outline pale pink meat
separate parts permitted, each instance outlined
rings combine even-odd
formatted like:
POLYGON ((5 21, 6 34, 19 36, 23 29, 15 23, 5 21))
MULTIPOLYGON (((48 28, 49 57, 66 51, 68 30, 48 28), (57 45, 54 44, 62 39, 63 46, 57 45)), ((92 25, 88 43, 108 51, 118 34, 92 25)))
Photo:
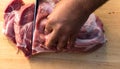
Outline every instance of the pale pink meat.
MULTIPOLYGON (((4 26, 4 34, 12 41, 16 44, 16 46, 24 52, 26 56, 28 56, 39 53, 48 52, 56 52, 56 49, 49 49, 49 50, 45 48, 45 44, 44 44, 48 37, 49 37, 50 33, 48 34, 46 34, 44 30, 45 28, 47 17, 53 10, 57 2, 58 4, 59 0, 41 0, 39 4, 38 11, 36 19, 35 29, 33 33, 33 25, 34 8, 34 4, 23 4, 25 3, 21 0, 12 0, 8 6, 6 7, 4 17, 5 21, 4 26), (33 34, 33 37, 32 35, 33 34)), ((106 41, 105 35, 104 34, 103 25, 100 19, 92 13, 89 17, 88 19, 82 27, 79 32, 77 37, 76 38, 75 42, 73 47, 68 47, 70 46, 68 42, 68 44, 64 50, 67 52, 85 52, 91 50, 95 47, 102 46, 106 41)))

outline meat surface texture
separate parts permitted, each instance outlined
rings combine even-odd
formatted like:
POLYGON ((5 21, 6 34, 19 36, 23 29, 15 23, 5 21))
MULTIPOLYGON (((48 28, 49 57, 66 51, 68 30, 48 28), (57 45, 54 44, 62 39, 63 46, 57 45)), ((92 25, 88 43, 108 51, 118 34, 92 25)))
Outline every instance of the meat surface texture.
MULTIPOLYGON (((29 56, 34 54, 46 52, 56 52, 57 49, 46 49, 44 44, 51 33, 47 34, 46 34, 44 30, 45 28, 47 17, 53 10, 55 6, 59 1, 60 0, 41 0, 39 4, 39 6, 37 12, 35 27, 34 31, 33 33, 33 28, 34 10, 34 4, 26 4, 21 0, 12 0, 8 5, 5 10, 4 19, 5 20, 4 27, 4 33, 8 38, 9 39, 15 43, 17 47, 23 51, 25 55, 25 56, 29 56)), ((86 52, 93 49, 95 47, 102 46, 106 41, 105 35, 104 34, 103 25, 100 19, 92 13, 89 17, 88 19, 82 27, 79 32, 77 36, 75 41, 74 46, 70 47, 69 41, 68 44, 64 50, 64 52, 86 52)))

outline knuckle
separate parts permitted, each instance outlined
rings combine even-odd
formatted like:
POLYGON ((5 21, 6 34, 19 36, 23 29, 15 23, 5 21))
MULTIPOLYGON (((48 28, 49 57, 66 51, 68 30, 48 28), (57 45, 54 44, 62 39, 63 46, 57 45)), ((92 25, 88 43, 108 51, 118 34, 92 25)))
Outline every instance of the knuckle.
POLYGON ((48 22, 49 23, 55 23, 55 19, 53 17, 49 17, 47 18, 48 22))

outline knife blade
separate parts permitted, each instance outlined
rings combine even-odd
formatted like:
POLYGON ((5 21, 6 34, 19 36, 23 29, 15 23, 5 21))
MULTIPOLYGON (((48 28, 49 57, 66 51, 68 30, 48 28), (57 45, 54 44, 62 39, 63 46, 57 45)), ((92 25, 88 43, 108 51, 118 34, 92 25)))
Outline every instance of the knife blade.
MULTIPOLYGON (((33 39, 35 27, 36 22, 37 10, 39 5, 39 1, 41 0, 35 0, 35 4, 34 13, 34 17, 32 25, 32 31, 31 44, 31 49, 32 49, 33 39)), ((32 51, 33 50, 31 50, 31 51, 32 51)))

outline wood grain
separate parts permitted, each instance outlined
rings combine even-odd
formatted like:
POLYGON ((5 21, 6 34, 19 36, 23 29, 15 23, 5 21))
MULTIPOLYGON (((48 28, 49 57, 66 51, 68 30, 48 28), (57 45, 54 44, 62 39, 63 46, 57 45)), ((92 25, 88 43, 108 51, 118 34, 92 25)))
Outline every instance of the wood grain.
MULTIPOLYGON (((0 3, 0 69, 120 69, 120 31, 120 1, 118 0, 110 0, 103 6, 97 10, 96 11, 95 13, 101 18, 104 24, 105 31, 108 41, 105 46, 102 47, 98 50, 92 53, 86 54, 69 54, 65 53, 55 54, 41 54, 34 56, 29 59, 28 59, 25 57, 24 56, 22 52, 21 51, 18 55, 17 52, 17 48, 13 47, 16 46, 9 41, 7 39, 2 33, 2 27, 3 23, 2 24, 1 21, 3 22, 3 13, 4 15, 3 11, 6 6, 9 2, 11 0, 0 0, 1 1, 0 3)), ((34 0, 25 0, 26 2, 27 3, 34 2, 34 0)))

